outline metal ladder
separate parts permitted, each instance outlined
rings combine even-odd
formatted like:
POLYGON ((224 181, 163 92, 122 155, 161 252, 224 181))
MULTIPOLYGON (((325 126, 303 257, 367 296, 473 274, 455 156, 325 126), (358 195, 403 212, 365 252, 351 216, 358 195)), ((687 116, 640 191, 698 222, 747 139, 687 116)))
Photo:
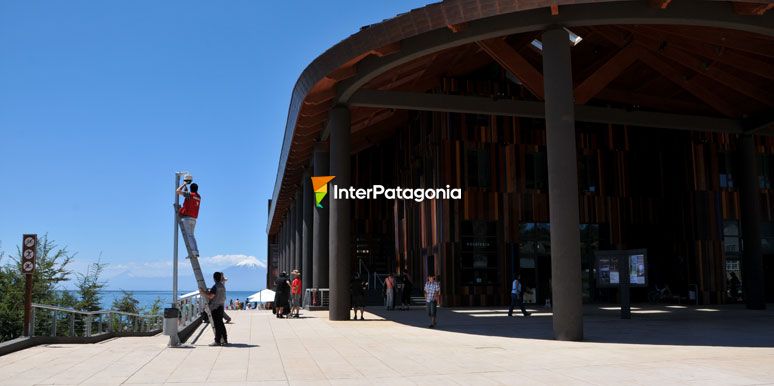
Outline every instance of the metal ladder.
MULTIPOLYGON (((182 220, 179 214, 180 205, 175 204, 175 214, 181 233, 182 231, 183 238, 188 254, 188 259, 190 260, 197 283, 197 287, 201 290, 208 291, 200 265, 198 260, 198 256, 193 253, 189 241, 189 236, 194 239, 194 236, 187 234, 187 228, 183 225, 182 220)), ((215 327, 211 311, 209 305, 209 299, 204 298, 205 304, 204 308, 214 335, 215 335, 215 327)))

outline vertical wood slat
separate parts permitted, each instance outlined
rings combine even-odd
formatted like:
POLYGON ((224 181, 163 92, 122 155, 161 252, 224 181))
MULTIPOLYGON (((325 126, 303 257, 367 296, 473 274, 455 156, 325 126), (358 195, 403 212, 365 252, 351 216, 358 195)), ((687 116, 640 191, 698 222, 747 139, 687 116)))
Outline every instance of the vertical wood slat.
MULTIPOLYGON (((597 192, 580 192, 580 223, 599 224, 605 231, 607 248, 619 246, 638 247, 652 245, 651 262, 676 267, 675 259, 681 258, 688 276, 683 280, 698 284, 705 297, 722 301, 724 278, 723 241, 719 226, 724 220, 739 219, 739 200, 737 191, 719 188, 719 154, 735 150, 734 138, 726 134, 682 133, 653 130, 632 129, 615 125, 578 125, 578 154, 590 155, 596 162, 597 192), (650 191, 638 190, 638 183, 644 177, 636 166, 643 162, 660 171, 650 191), (644 157, 638 153, 645 146, 639 143, 649 137, 654 145, 644 157)), ((461 202, 436 202, 395 204, 391 208, 390 225, 374 222, 381 212, 373 208, 366 209, 361 213, 371 219, 362 226, 371 233, 392 228, 397 263, 402 255, 416 264, 427 254, 437 254, 436 267, 445 277, 444 286, 457 282, 461 221, 477 219, 498 222, 499 267, 507 267, 505 243, 519 243, 518 224, 530 222, 549 222, 547 192, 526 189, 525 154, 537 151, 545 146, 544 131, 540 121, 510 117, 489 117, 481 120, 461 114, 431 113, 397 130, 384 159, 394 159, 393 175, 387 176, 385 170, 379 170, 380 178, 371 177, 368 181, 392 181, 403 186, 414 186, 418 180, 429 187, 435 185, 465 188, 461 202), (488 149, 489 188, 468 187, 467 151, 473 148, 488 149), (421 136, 413 135, 411 130, 420 130, 421 136)), ((455 285, 447 290, 453 305, 492 304, 496 298, 504 302, 505 282, 501 273, 499 286, 469 287, 455 285)), ((772 222, 774 197, 767 191, 761 191, 762 218, 772 222)), ((758 152, 774 154, 774 139, 763 138, 758 141, 758 152)), ((465 82, 468 91, 477 89, 476 84, 465 82)))

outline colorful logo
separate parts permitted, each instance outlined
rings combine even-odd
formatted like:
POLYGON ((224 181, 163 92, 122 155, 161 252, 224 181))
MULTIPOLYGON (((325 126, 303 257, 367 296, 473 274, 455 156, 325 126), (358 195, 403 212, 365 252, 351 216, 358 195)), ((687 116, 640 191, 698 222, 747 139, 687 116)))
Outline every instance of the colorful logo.
POLYGON ((317 208, 324 208, 321 204, 322 201, 328 192, 328 182, 332 181, 336 176, 319 176, 317 177, 311 177, 314 193, 315 191, 315 200, 317 208))

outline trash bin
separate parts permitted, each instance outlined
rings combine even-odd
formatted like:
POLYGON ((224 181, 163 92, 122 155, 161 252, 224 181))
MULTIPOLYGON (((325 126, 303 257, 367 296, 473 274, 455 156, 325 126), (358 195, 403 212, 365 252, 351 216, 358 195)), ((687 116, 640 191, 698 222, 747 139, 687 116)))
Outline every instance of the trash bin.
POLYGON ((171 347, 180 346, 180 341, 178 335, 178 325, 180 314, 180 310, 176 308, 164 308, 164 322, 163 331, 164 335, 170 336, 169 346, 171 347))

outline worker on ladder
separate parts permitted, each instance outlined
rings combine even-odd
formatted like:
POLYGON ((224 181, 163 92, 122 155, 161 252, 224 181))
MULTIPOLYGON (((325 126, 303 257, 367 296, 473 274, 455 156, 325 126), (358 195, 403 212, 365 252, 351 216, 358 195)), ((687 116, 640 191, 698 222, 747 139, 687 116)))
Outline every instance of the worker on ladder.
MULTIPOLYGON (((176 190, 175 216, 176 224, 175 236, 177 237, 178 228, 182 230, 184 240, 188 255, 198 287, 203 299, 208 303, 204 310, 212 328, 215 339, 214 345, 220 345, 226 343, 226 335, 223 320, 225 293, 224 278, 221 272, 215 272, 214 279, 217 284, 208 290, 199 261, 199 252, 194 235, 195 226, 199 211, 201 201, 201 197, 198 192, 198 185, 192 182, 192 176, 186 172, 176 172, 176 185, 180 177, 184 175, 183 182, 176 190), (186 197, 182 207, 178 204, 178 196, 186 197)), ((175 244, 175 265, 177 261, 177 238, 175 244)))
POLYGON ((184 237, 188 237, 188 243, 191 248, 191 252, 195 257, 199 257, 199 252, 194 235, 194 231, 199 211, 201 201, 201 197, 198 192, 198 185, 192 182, 192 175, 186 175, 181 185, 176 190, 177 194, 185 198, 183 205, 179 210, 178 214, 180 217, 183 228, 183 233, 184 237), (190 184, 190 190, 188 187, 190 184))

